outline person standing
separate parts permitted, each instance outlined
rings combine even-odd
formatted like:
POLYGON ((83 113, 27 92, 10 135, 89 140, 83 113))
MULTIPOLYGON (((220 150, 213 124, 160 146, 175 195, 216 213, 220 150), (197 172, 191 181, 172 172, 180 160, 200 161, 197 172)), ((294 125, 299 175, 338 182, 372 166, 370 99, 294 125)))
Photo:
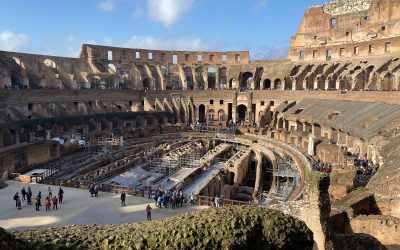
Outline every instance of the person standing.
POLYGON ((220 203, 219 205, 220 200, 218 196, 215 196, 215 207, 220 207, 220 203))
POLYGON ((38 197, 36 197, 34 202, 35 204, 36 211, 40 211, 40 208, 39 210, 40 206, 40 201, 38 197))
POLYGON ((46 211, 50 211, 51 209, 50 210, 51 206, 51 202, 49 197, 46 197, 45 201, 45 205, 46 211))
POLYGON ((28 188, 28 191, 26 195, 27 197, 27 205, 32 205, 32 193, 28 188))
POLYGON ((94 194, 97 199, 98 197, 98 187, 97 183, 94 187, 94 194))
POLYGON ((14 195, 13 199, 15 200, 16 206, 17 207, 18 207, 17 200, 18 198, 19 200, 19 193, 18 192, 14 195))
POLYGON ((191 193, 190 198, 190 202, 191 206, 194 206, 195 204, 195 200, 194 195, 195 194, 191 193))
POLYGON ((18 196, 16 201, 16 205, 19 210, 21 209, 21 200, 19 196, 18 196))
POLYGON ((41 206, 41 191, 39 191, 38 196, 37 195, 39 202, 39 206, 41 206))
POLYGON ((58 197, 59 203, 62 204, 63 196, 64 192, 62 188, 61 187, 59 188, 58 197))
POLYGON ((48 187, 48 195, 49 199, 52 199, 52 191, 51 187, 48 187))
POLYGON ((121 193, 121 205, 122 207, 126 206, 125 202, 126 198, 126 195, 124 191, 121 193))
POLYGON ((55 195, 52 200, 53 204, 53 210, 58 210, 58 205, 57 207, 58 201, 57 196, 55 195))
POLYGON ((147 220, 149 221, 153 220, 151 218, 151 211, 152 209, 150 205, 147 205, 146 210, 147 216, 147 220))
POLYGON ((27 192, 26 191, 24 186, 21 190, 22 197, 22 201, 25 201, 26 199, 27 192))

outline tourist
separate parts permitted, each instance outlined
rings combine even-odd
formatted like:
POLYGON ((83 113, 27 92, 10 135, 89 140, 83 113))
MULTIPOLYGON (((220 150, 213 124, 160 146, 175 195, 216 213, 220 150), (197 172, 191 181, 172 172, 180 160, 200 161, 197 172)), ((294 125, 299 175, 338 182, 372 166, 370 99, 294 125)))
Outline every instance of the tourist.
POLYGON ((59 186, 58 199, 60 204, 62 204, 63 196, 64 192, 62 188, 60 187, 59 186))
POLYGON ((127 205, 125 203, 126 197, 125 191, 122 191, 120 199, 121 199, 121 206, 123 207, 127 205))
POLYGON ((14 199, 16 203, 16 207, 18 207, 17 200, 18 198, 19 200, 19 193, 18 192, 14 195, 13 199, 14 199))
POLYGON ((34 202, 35 204, 36 211, 40 211, 40 208, 39 210, 40 206, 40 199, 37 197, 36 197, 34 202))
POLYGON ((153 220, 151 218, 151 211, 152 209, 150 205, 147 205, 146 210, 147 216, 147 220, 149 221, 153 220))
POLYGON ((164 198, 162 195, 158 197, 158 206, 161 210, 163 202, 164 200, 164 198))
POLYGON ((22 197, 22 201, 25 201, 26 200, 25 196, 26 198, 27 193, 25 189, 25 188, 24 186, 21 190, 22 197))
POLYGON ((182 191, 179 197, 179 203, 181 208, 183 205, 183 203, 185 199, 184 195, 182 193, 182 191))
POLYGON ((16 207, 19 209, 21 209, 21 200, 19 196, 17 196, 16 203, 16 207))
POLYGON ((60 204, 64 203, 63 202, 63 193, 59 193, 58 197, 59 203, 60 204))
POLYGON ((56 194, 52 199, 53 205, 53 210, 58 210, 58 209, 57 205, 58 201, 56 194))
POLYGON ((220 198, 217 196, 215 196, 215 207, 218 207, 216 208, 220 207, 220 198))
POLYGON ((51 200, 52 198, 52 191, 51 187, 48 187, 48 196, 51 200))
POLYGON ((190 202, 191 206, 194 206, 195 204, 195 198, 193 193, 191 193, 190 198, 190 202))
POLYGON ((37 198, 39 199, 39 206, 41 206, 41 199, 42 195, 41 197, 41 191, 39 191, 38 194, 37 198))
POLYGON ((94 193, 95 197, 98 197, 98 187, 97 183, 94 187, 94 193))
POLYGON ((50 211, 51 209, 50 210, 51 206, 51 202, 49 197, 47 196, 45 200, 45 205, 46 211, 50 211))
POLYGON ((29 188, 28 186, 28 191, 26 195, 27 199, 27 205, 32 205, 32 193, 30 189, 29 188))
POLYGON ((148 189, 148 198, 151 199, 152 192, 152 188, 149 184, 148 189))
POLYGON ((91 199, 94 195, 94 186, 92 183, 89 188, 89 191, 91 195, 91 199))
POLYGON ((177 206, 178 202, 178 198, 177 195, 174 195, 173 198, 172 207, 173 209, 177 208, 178 204, 177 206))

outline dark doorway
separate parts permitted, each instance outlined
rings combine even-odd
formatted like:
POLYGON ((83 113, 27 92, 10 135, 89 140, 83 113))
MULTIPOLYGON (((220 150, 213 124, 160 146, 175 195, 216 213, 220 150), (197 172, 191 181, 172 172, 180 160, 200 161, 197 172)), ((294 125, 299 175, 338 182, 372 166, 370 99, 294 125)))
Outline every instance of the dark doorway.
POLYGON ((246 119, 247 108, 246 106, 242 104, 237 107, 237 121, 242 122, 240 121, 245 121, 246 119))
POLYGON ((205 106, 202 104, 200 105, 199 106, 199 122, 203 123, 206 122, 205 106))

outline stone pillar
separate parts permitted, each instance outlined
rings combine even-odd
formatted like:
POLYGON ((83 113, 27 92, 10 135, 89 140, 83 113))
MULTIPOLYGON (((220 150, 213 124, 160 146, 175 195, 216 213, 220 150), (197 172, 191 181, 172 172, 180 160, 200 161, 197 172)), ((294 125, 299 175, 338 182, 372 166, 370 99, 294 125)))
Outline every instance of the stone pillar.
POLYGON ((254 152, 256 153, 257 164, 256 173, 255 186, 253 194, 254 192, 254 196, 255 198, 258 194, 262 185, 262 154, 258 152, 254 152))
POLYGON ((308 137, 308 149, 307 153, 312 156, 316 155, 315 154, 314 149, 315 141, 314 143, 315 137, 313 134, 314 133, 310 133, 308 137))
POLYGON ((333 228, 331 224, 330 217, 331 205, 328 191, 330 183, 330 179, 329 175, 319 172, 310 172, 307 177, 303 201, 309 204, 304 204, 300 217, 313 232, 314 234, 315 249, 322 250, 335 250, 333 228))
POLYGON ((303 80, 303 81, 302 85, 304 90, 307 90, 307 80, 303 80))
POLYGON ((292 90, 296 90, 297 80, 298 79, 292 79, 292 90))
POLYGON ((340 81, 337 79, 335 83, 335 86, 336 90, 339 90, 340 86, 340 81))
POLYGON ((316 79, 318 78, 314 79, 314 84, 313 85, 314 89, 318 89, 318 79, 316 79))
POLYGON ((325 80, 325 90, 328 90, 329 88, 329 80, 325 80))

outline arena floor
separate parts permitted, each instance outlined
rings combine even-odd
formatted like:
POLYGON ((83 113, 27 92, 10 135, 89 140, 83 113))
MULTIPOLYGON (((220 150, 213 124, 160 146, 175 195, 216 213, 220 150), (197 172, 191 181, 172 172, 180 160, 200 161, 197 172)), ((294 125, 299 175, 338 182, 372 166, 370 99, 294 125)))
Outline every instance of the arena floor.
MULTIPOLYGON (((15 206, 15 202, 13 197, 17 191, 21 195, 20 190, 24 185, 26 189, 28 185, 15 181, 7 181, 8 187, 0 190, 0 227, 7 229, 23 229, 41 226, 61 226, 75 224, 117 224, 137 222, 141 222, 146 220, 146 214, 145 209, 148 203, 153 207, 152 216, 153 220, 172 216, 205 208, 200 206, 191 207, 188 203, 181 208, 177 209, 165 208, 160 209, 155 207, 154 200, 145 198, 131 196, 127 196, 126 203, 126 207, 121 207, 119 194, 104 193, 100 192, 98 198, 91 198, 88 190, 69 188, 63 187, 64 193, 64 197, 63 204, 59 204, 58 210, 52 210, 46 213, 44 205, 40 207, 40 211, 35 211, 34 205, 28 206, 26 202, 22 202, 22 209, 18 210, 15 206)), ((39 189, 42 193, 42 204, 45 202, 43 196, 47 195, 48 186, 39 184, 30 184, 33 194, 33 198, 37 196, 39 189)), ((53 193, 58 193, 58 186, 51 186, 53 193)))

